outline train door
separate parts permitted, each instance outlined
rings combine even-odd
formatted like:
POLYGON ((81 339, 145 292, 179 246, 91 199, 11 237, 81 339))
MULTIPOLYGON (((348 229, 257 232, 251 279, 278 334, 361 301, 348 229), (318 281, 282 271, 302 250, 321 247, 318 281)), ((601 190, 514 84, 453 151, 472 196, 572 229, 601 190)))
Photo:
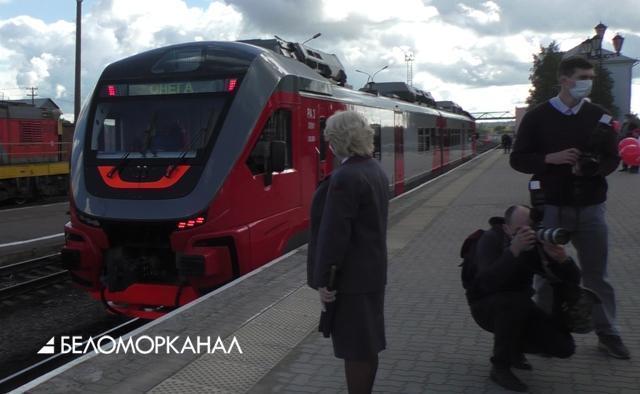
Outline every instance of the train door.
POLYGON ((329 170, 327 162, 328 144, 323 133, 326 127, 326 122, 328 115, 321 106, 318 110, 318 124, 316 138, 317 144, 315 148, 315 152, 317 165, 316 178, 316 184, 320 183, 327 175, 329 170))
POLYGON ((404 189, 404 118, 402 112, 394 112, 394 194, 397 195, 403 193, 404 189))
POLYGON ((243 192, 251 194, 250 199, 254 205, 251 209, 255 213, 255 217, 249 225, 252 246, 250 270, 278 256, 283 251, 288 240, 296 230, 296 226, 301 226, 305 216, 301 202, 301 178, 300 174, 301 156, 295 154, 300 148, 303 133, 299 129, 303 119, 295 118, 299 115, 292 104, 280 104, 271 111, 249 156, 247 163, 253 176, 252 186, 243 192), (275 160, 280 163, 274 165, 275 160))

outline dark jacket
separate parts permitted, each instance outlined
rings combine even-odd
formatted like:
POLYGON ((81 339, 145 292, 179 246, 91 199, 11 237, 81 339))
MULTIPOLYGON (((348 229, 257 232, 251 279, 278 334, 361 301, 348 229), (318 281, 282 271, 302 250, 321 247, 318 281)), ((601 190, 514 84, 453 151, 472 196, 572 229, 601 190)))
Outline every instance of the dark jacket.
MULTIPOLYGON (((530 251, 521 252, 516 258, 509 249, 510 240, 500 226, 493 226, 490 230, 486 231, 478 241, 473 261, 477 268, 477 272, 472 284, 472 288, 467 291, 467 297, 470 302, 501 292, 524 292, 530 297, 535 293, 533 286, 533 275, 543 273, 542 263, 536 248, 530 251)), ((580 283, 580 270, 573 261, 560 263, 551 261, 549 268, 554 275, 565 282, 580 283)))
POLYGON ((383 291, 386 284, 387 262, 386 236, 389 196, 388 191, 389 183, 385 174, 375 159, 362 157, 352 157, 334 170, 326 186, 320 185, 311 208, 312 236, 311 244, 313 255, 308 272, 312 274, 308 280, 312 288, 326 287, 329 280, 330 267, 335 264, 337 268, 336 288, 338 292, 354 294, 383 291), (321 193, 326 193, 323 207, 320 201, 321 193), (315 225, 318 225, 317 236, 313 235, 315 225), (319 216, 320 220, 319 225, 315 222, 319 216))
POLYGON ((510 158, 510 164, 516 170, 524 173, 533 174, 540 180, 547 204, 556 205, 574 205, 579 206, 599 204, 606 200, 607 185, 605 177, 616 169, 619 161, 615 131, 608 125, 601 123, 602 116, 607 114, 603 107, 585 101, 577 115, 563 115, 548 102, 544 102, 526 113, 520 125, 510 158), (595 176, 576 176, 572 174, 572 166, 568 164, 558 165, 544 163, 546 154, 558 152, 570 148, 576 148, 583 152, 592 152, 600 157, 600 170, 595 176))
POLYGON ((317 242, 319 229, 326 198, 330 183, 329 181, 330 175, 323 179, 317 187, 313 197, 310 209, 310 226, 308 247, 307 260, 307 282, 308 286, 317 289, 313 283, 313 277, 315 266, 315 256, 317 248, 316 246, 317 242))

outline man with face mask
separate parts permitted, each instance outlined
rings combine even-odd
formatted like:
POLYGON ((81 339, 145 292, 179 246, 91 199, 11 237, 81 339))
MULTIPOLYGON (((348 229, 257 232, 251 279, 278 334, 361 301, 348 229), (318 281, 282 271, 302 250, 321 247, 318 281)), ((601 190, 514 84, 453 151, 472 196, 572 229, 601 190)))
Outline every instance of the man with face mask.
MULTIPOLYGON (((614 291, 607 279, 607 265, 608 245, 605 206, 607 187, 605 177, 615 170, 619 162, 615 132, 611 126, 612 119, 605 109, 588 101, 595 73, 593 65, 582 57, 569 57, 559 63, 558 76, 561 89, 559 95, 527 111, 519 127, 517 138, 510 157, 510 164, 515 170, 533 175, 539 182, 545 199, 543 226, 548 227, 562 227, 571 231, 571 241, 577 251, 580 266, 583 273, 583 285, 596 293, 603 302, 594 308, 595 330, 599 339, 598 348, 614 358, 628 359, 630 355, 622 341, 615 321, 616 309, 614 291), (592 166, 589 172, 585 169, 588 163, 592 166)), ((543 279, 536 277, 535 285, 538 304, 546 310, 550 309, 549 287, 543 279)))
MULTIPOLYGON (((478 241, 473 258, 477 270, 466 296, 474 319, 480 327, 494 334, 491 379, 504 388, 516 391, 526 391, 527 387, 510 369, 532 369, 523 353, 540 353, 550 357, 569 358, 575 351, 574 339, 561 318, 557 304, 553 314, 546 313, 535 304, 531 298, 534 292, 532 285, 534 273, 544 273, 543 262, 536 246, 537 238, 531 227, 530 208, 516 204, 506 210, 503 218, 490 219, 491 229, 485 232, 478 241)), ((576 284, 580 282, 580 271, 561 246, 545 243, 541 246, 548 262, 547 268, 560 280, 576 284)))

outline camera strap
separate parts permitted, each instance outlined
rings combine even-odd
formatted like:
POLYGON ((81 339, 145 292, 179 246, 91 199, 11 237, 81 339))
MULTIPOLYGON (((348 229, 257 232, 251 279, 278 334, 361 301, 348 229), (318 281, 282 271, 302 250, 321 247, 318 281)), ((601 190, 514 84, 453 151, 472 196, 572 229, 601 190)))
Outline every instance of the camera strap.
POLYGON ((544 252, 543 248, 539 245, 535 245, 540 258, 542 267, 544 271, 544 275, 547 280, 552 284, 557 284, 563 281, 555 275, 549 268, 549 260, 544 252))

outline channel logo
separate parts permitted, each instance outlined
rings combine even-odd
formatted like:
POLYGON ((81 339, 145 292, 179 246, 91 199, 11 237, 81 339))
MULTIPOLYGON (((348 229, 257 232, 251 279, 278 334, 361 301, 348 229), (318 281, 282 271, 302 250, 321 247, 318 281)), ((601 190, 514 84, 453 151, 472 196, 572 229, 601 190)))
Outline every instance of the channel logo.
POLYGON ((89 337, 86 341, 80 336, 61 336, 58 342, 53 336, 36 354, 55 354, 56 341, 59 346, 59 352, 63 354, 86 354, 92 352, 100 354, 124 354, 128 353, 137 354, 182 354, 186 353, 197 354, 207 353, 212 354, 219 352, 226 354, 233 353, 244 354, 236 337, 228 338, 226 343, 219 337, 213 339, 209 337, 198 337, 194 340, 188 337, 150 336, 143 335, 135 339, 131 337, 124 339, 120 337, 103 336, 98 338, 89 337))
POLYGON ((36 353, 39 354, 54 354, 55 352, 55 337, 53 337, 36 353))

